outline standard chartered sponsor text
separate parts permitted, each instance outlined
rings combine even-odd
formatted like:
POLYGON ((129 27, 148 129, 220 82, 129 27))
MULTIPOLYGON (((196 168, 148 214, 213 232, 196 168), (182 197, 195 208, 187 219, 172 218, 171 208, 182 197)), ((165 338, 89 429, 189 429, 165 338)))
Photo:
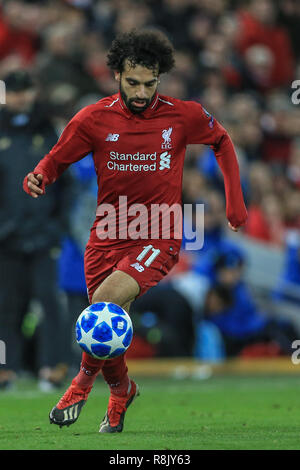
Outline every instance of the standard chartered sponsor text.
POLYGON ((134 153, 122 153, 111 151, 109 155, 110 159, 107 163, 107 167, 109 170, 120 171, 131 171, 135 172, 144 171, 156 171, 157 167, 157 162, 158 156, 157 152, 151 153, 142 153, 138 152, 134 153), (127 161, 129 163, 123 163, 127 161), (147 162, 149 163, 142 163, 147 162))

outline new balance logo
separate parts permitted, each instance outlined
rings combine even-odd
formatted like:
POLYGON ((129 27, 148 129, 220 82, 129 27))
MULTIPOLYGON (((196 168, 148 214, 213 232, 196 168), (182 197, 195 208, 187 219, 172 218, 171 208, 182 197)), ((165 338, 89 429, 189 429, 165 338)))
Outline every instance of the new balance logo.
POLYGON ((106 141, 118 141, 120 135, 119 134, 115 134, 109 133, 107 137, 106 136, 106 141))
POLYGON ((130 266, 134 268, 139 272, 143 272, 145 268, 143 266, 136 262, 137 263, 135 263, 131 265, 130 266))
POLYGON ((163 152, 160 156, 160 163, 159 170, 168 169, 170 169, 170 163, 171 155, 167 152, 163 152))
POLYGON ((64 421, 75 420, 77 419, 78 415, 78 404, 75 404, 77 405, 71 407, 64 410, 64 421))

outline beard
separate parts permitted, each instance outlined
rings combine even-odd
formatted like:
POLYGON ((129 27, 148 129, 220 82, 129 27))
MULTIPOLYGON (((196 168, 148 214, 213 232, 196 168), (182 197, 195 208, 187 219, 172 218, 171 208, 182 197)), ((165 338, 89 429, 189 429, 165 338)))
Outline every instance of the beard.
POLYGON ((125 104, 130 111, 135 114, 141 113, 147 109, 152 102, 154 98, 155 94, 149 99, 128 98, 128 97, 123 89, 121 83, 120 85, 120 93, 123 100, 125 104), (134 103, 140 103, 140 106, 136 106, 134 103))

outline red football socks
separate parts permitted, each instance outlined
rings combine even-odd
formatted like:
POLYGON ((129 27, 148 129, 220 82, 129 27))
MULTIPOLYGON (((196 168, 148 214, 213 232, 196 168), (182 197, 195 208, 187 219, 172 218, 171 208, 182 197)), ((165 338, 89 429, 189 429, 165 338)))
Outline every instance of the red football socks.
POLYGON ((102 373, 105 380, 109 386, 112 394, 120 396, 125 396, 129 393, 130 389, 130 380, 127 374, 128 370, 125 359, 125 355, 124 354, 116 358, 110 360, 106 360, 102 368, 102 373))
POLYGON ((74 378, 74 382, 79 386, 83 388, 89 387, 93 385, 97 376, 101 369, 104 378, 110 388, 112 393, 119 396, 126 396, 130 390, 130 380, 127 373, 128 369, 126 363, 124 354, 116 358, 108 360, 102 360, 96 359, 83 352, 80 370, 76 377, 74 378))
POLYGON ((105 361, 103 360, 96 359, 87 354, 88 353, 82 352, 82 360, 80 370, 76 377, 75 376, 74 381, 79 387, 86 388, 92 386, 105 361))

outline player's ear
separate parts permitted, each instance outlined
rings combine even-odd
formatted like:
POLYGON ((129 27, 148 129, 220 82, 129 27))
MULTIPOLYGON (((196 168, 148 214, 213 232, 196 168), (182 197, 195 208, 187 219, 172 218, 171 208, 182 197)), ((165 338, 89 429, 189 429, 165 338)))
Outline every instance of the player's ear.
POLYGON ((120 81, 121 73, 116 71, 114 73, 115 79, 119 84, 120 81))

